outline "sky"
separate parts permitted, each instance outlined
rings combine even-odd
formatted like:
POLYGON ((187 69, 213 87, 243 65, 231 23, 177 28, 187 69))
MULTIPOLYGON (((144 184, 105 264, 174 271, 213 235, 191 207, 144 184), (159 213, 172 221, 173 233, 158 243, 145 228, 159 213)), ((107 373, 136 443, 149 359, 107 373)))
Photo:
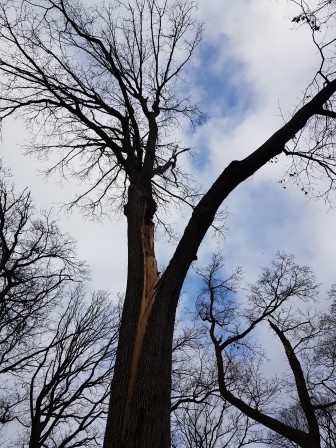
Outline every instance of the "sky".
MULTIPOLYGON (((204 183, 210 182, 231 160, 243 158, 260 145, 283 124, 283 116, 288 116, 299 102, 304 90, 314 75, 319 61, 306 29, 294 30, 290 19, 296 11, 288 1, 254 1, 225 2, 225 9, 220 7, 224 2, 211 1, 211 7, 200 8, 206 24, 205 39, 196 63, 201 72, 204 65, 209 75, 210 90, 207 86, 207 78, 196 74, 196 80, 200 80, 200 84, 194 87, 205 104, 210 117, 208 122, 190 139, 197 151, 207 153, 201 176, 204 183), (223 102, 217 92, 228 94, 223 102)), ((333 257, 336 241, 331 234, 336 214, 324 202, 311 200, 298 188, 288 186, 285 190, 279 182, 287 165, 285 157, 280 158, 278 164, 268 164, 231 194, 226 203, 229 213, 228 236, 225 242, 225 251, 230 262, 244 266, 248 272, 255 273, 261 265, 267 264, 277 250, 295 253, 299 262, 311 265, 324 283, 333 282, 334 271, 333 257)))
MULTIPOLYGON (((289 115, 301 99, 303 91, 315 73, 319 60, 305 29, 294 30, 290 18, 297 12, 287 0, 243 0, 235 2, 211 0, 200 2, 199 17, 204 23, 204 36, 194 58, 185 73, 189 94, 198 101, 207 115, 207 122, 193 133, 188 129, 181 129, 181 137, 193 150, 196 155, 195 160, 186 160, 185 164, 207 188, 231 160, 243 158, 260 145, 284 123, 281 114, 289 115)), ((299 189, 288 187, 284 190, 279 182, 287 162, 282 158, 277 165, 269 164, 233 192, 224 205, 229 210, 228 231, 224 248, 231 266, 242 265, 251 278, 257 273, 260 266, 269 263, 278 249, 295 253, 300 261, 317 269, 322 282, 332 282, 334 272, 331 258, 336 245, 330 230, 336 213, 321 201, 317 202, 305 196, 299 189)), ((61 227, 77 239, 79 256, 88 260, 92 269, 93 286, 118 291, 124 290, 126 257, 125 242, 125 220, 123 216, 93 222, 89 219, 84 220, 78 210, 66 215, 59 204, 69 201, 82 187, 69 180, 62 180, 56 175, 46 179, 39 172, 45 167, 44 163, 24 154, 21 146, 29 139, 29 134, 20 120, 9 120, 3 124, 0 153, 6 165, 12 169, 16 185, 20 188, 28 186, 38 207, 46 208, 53 207, 55 216, 61 220, 61 227)), ((174 246, 166 250, 167 242, 163 239, 164 251, 158 241, 158 259, 163 264, 167 263, 174 246)), ((182 218, 178 213, 170 219, 182 230, 191 212, 186 210, 182 218)), ((216 244, 207 239, 201 250, 206 254, 209 245, 216 244)))
MULTIPOLYGON (((184 160, 185 164, 206 187, 210 185, 231 160, 243 158, 265 141, 283 124, 283 116, 289 116, 301 99, 303 91, 315 74, 319 61, 308 32, 303 28, 295 30, 290 19, 298 12, 287 0, 201 0, 198 13, 204 24, 204 38, 185 74, 189 94, 199 101, 207 115, 207 122, 193 133, 188 129, 180 129, 181 137, 196 153, 196 161, 184 160)), ((227 234, 220 247, 225 253, 228 271, 238 265, 242 266, 248 281, 255 281, 262 266, 268 266, 278 250, 295 254, 298 263, 311 266, 316 273, 323 295, 336 280, 335 269, 336 240, 335 235, 336 211, 322 201, 312 200, 295 187, 283 188, 279 181, 286 166, 286 159, 281 157, 278 164, 268 164, 240 186, 229 196, 224 205, 228 211, 227 234)), ((3 124, 0 156, 7 167, 12 169, 14 181, 18 189, 27 187, 31 190, 37 209, 52 207, 63 231, 67 232, 77 240, 79 257, 88 261, 92 271, 92 288, 109 289, 114 297, 125 289, 126 271, 126 217, 104 219, 100 222, 84 219, 78 210, 66 215, 59 204, 69 201, 81 187, 56 176, 46 179, 38 173, 44 163, 24 155, 21 146, 30 136, 21 121, 10 119, 3 124)), ((162 239, 156 243, 159 265, 167 264, 175 245, 162 239)), ((199 263, 206 263, 210 253, 218 248, 218 241, 206 237, 199 251, 199 263)), ((183 216, 176 212, 169 217, 178 231, 182 231, 191 211, 186 210, 183 216)), ((195 278, 191 274, 183 288, 191 302, 195 289, 195 278)), ((279 353, 278 362, 283 358, 279 353)))

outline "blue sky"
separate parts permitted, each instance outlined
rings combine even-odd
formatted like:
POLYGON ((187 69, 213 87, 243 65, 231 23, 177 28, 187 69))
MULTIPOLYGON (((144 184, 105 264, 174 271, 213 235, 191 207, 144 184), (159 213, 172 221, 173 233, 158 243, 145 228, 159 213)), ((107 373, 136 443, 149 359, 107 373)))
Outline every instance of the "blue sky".
MULTIPOLYGON (((199 13, 206 26, 204 38, 186 75, 188 91, 201 104, 208 117, 206 123, 193 134, 187 129, 180 129, 180 138, 194 149, 198 159, 184 161, 185 165, 207 188, 231 160, 243 158, 266 140, 282 123, 279 107, 285 115, 291 113, 300 100, 303 91, 315 72, 318 60, 309 38, 304 30, 294 31, 288 17, 294 14, 287 1, 253 0, 231 1, 201 0, 199 13)), ((229 213, 227 237, 220 243, 207 236, 199 251, 198 257, 201 264, 206 264, 211 252, 220 248, 226 255, 228 272, 238 265, 243 266, 248 281, 255 281, 261 267, 269 265, 278 250, 290 252, 296 255, 298 262, 312 266, 325 292, 336 279, 335 266, 336 241, 335 234, 336 211, 329 209, 323 202, 310 200, 295 187, 282 188, 279 181, 286 166, 285 157, 277 164, 269 164, 233 192, 225 203, 229 213)), ((124 216, 100 223, 84 222, 78 211, 69 216, 60 214, 57 203, 68 201, 79 187, 71 182, 59 185, 59 179, 55 177, 46 182, 36 172, 42 166, 33 159, 24 157, 19 145, 25 142, 27 135, 21 122, 10 121, 3 128, 3 137, 0 147, 0 154, 7 166, 13 169, 14 179, 19 189, 29 185, 38 207, 49 208, 52 204, 61 220, 61 227, 77 238, 79 257, 88 259, 93 273, 93 288, 110 288, 114 295, 124 290, 126 266, 126 234, 124 216)), ((166 264, 174 247, 163 240, 157 246, 159 264, 166 264)), ((178 210, 169 217, 181 233, 191 210, 186 210, 183 217, 178 210)), ((190 300, 194 297, 198 286, 194 276, 190 274, 183 288, 190 300)))
POLYGON ((222 47, 229 47, 230 43, 226 36, 222 35, 220 40, 216 42, 207 38, 206 33, 204 38, 197 49, 193 63, 190 64, 186 72, 186 78, 190 81, 195 88, 193 97, 196 97, 204 111, 209 119, 219 116, 224 116, 231 113, 237 113, 238 109, 244 115, 248 112, 252 97, 251 85, 248 84, 242 75, 244 72, 244 62, 229 54, 224 64, 217 62, 220 60, 222 47), (236 82, 238 72, 240 83, 236 82))

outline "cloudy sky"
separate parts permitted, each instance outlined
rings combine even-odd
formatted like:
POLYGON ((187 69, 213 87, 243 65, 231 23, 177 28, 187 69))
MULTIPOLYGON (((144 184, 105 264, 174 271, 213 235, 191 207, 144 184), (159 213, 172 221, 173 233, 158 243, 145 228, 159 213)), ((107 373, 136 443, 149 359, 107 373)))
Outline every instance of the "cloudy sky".
MULTIPOLYGON (((284 122, 281 115, 288 116, 299 102, 303 92, 316 71, 319 61, 306 29, 294 30, 290 19, 297 11, 290 2, 283 0, 241 0, 236 2, 211 0, 200 2, 199 15, 205 26, 204 38, 185 74, 189 92, 200 102, 209 120, 194 133, 182 129, 182 137, 193 149, 198 159, 188 162, 193 172, 205 186, 210 185, 230 160, 243 158, 265 141, 284 122)), ((335 212, 321 201, 310 200, 297 187, 283 189, 279 182, 287 161, 283 157, 277 165, 269 164, 233 192, 225 204, 229 213, 229 230, 225 245, 228 263, 233 266, 237 264, 244 266, 249 277, 255 275, 261 265, 268 264, 278 249, 295 253, 299 261, 312 266, 323 282, 334 282, 333 255, 336 251, 336 240, 331 229, 336 218, 335 212)), ((59 208, 59 204, 69 201, 75 191, 80 191, 81 187, 55 176, 46 180, 39 173, 44 164, 24 155, 21 146, 30 137, 19 120, 7 120, 2 129, 1 156, 8 167, 12 168, 16 185, 21 188, 29 186, 38 207, 47 208, 52 206, 62 222, 61 226, 78 240, 79 255, 89 261, 93 272, 94 287, 107 287, 115 291, 122 291, 125 283, 125 218, 104 219, 101 223, 84 221, 78 210, 67 216, 59 208)), ((182 218, 178 213, 170 219, 181 228, 191 212, 187 210, 182 218)), ((164 265, 172 251, 162 251, 158 243, 158 258, 164 265)), ((204 255, 212 244, 208 238, 199 252, 204 255)))
MULTIPOLYGON (((303 91, 314 75, 319 61, 308 32, 303 28, 294 31, 290 18, 298 12, 289 1, 256 0, 252 1, 225 2, 225 10, 221 1, 210 1, 211 7, 202 5, 201 14, 206 24, 205 38, 195 63, 195 73, 189 73, 192 81, 196 80, 194 87, 206 106, 210 119, 192 138, 192 145, 198 151, 207 153, 201 176, 204 182, 210 181, 233 159, 243 158, 265 141, 283 122, 282 116, 288 116, 301 99, 303 91)), ((333 256, 336 246, 332 230, 336 218, 335 212, 321 201, 310 200, 299 188, 287 186, 285 190, 279 182, 287 164, 286 158, 282 157, 277 164, 268 164, 231 194, 226 203, 229 213, 229 233, 224 245, 228 262, 244 266, 249 275, 256 272, 260 266, 268 263, 277 250, 291 252, 296 255, 298 262, 311 265, 317 273, 321 282, 335 282, 333 256)))
MULTIPOLYGON (((199 15, 205 26, 204 37, 191 64, 185 74, 189 92, 201 103, 208 116, 207 122, 194 133, 182 129, 182 137, 198 156, 198 161, 185 162, 205 186, 210 184, 231 160, 243 158, 265 141, 283 122, 282 116, 288 116, 300 101, 304 90, 315 74, 319 61, 308 32, 303 28, 295 31, 290 19, 298 12, 288 0, 200 0, 199 15)), ((315 271, 325 293, 336 279, 335 268, 336 241, 335 232, 336 212, 322 201, 311 200, 296 187, 283 188, 279 182, 286 165, 286 158, 280 158, 279 163, 267 165, 233 192, 226 202, 229 217, 227 237, 222 245, 229 269, 237 265, 242 265, 248 280, 255 280, 261 266, 268 266, 278 250, 295 254, 298 263, 310 265, 315 271)), ((61 182, 57 176, 46 180, 37 173, 44 165, 24 155, 20 146, 30 137, 20 121, 9 120, 3 124, 0 154, 6 165, 12 169, 17 187, 31 189, 37 207, 48 208, 52 206, 62 228, 77 239, 79 256, 88 260, 92 270, 92 284, 94 288, 109 288, 113 294, 124 291, 126 260, 126 222, 123 216, 100 222, 84 221, 78 210, 67 216, 59 209, 59 204, 70 200, 74 192, 81 188, 70 181, 61 182)), ((174 248, 165 241, 158 241, 157 247, 159 263, 166 264, 174 248)), ((199 251, 199 261, 204 262, 218 243, 207 237, 199 251)), ((191 211, 186 210, 183 217, 177 213, 169 218, 181 230, 191 211)), ((186 286, 192 288, 192 276, 186 286)))

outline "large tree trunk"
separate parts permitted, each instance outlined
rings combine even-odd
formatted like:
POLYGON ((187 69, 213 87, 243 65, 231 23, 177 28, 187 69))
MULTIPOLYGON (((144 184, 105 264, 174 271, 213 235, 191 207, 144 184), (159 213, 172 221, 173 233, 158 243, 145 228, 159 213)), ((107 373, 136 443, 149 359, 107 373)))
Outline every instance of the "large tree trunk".
POLYGON ((163 313, 164 319, 157 318, 163 301, 156 307, 158 288, 160 281, 154 251, 154 226, 151 219, 154 212, 153 201, 145 188, 132 185, 129 189, 128 203, 125 208, 128 224, 128 275, 125 301, 121 324, 118 349, 115 367, 115 372, 111 388, 111 394, 107 428, 103 448, 121 448, 170 447, 169 425, 170 413, 171 351, 171 343, 174 325, 175 311, 173 309, 169 320, 165 309, 163 313))
POLYGON ((154 227, 152 221, 153 208, 151 198, 144 188, 131 186, 129 190, 129 199, 125 211, 128 222, 128 281, 121 325, 114 377, 112 383, 108 420, 104 443, 104 448, 170 448, 170 404, 172 343, 176 310, 179 296, 188 269, 195 256, 199 245, 213 219, 215 208, 201 205, 195 212, 175 255, 161 278, 158 273, 154 250, 154 227), (188 244, 192 235, 192 244, 188 244))
POLYGON ((41 423, 40 415, 35 415, 32 420, 31 430, 29 442, 29 448, 39 448, 41 443, 41 436, 44 424, 43 426, 41 423))

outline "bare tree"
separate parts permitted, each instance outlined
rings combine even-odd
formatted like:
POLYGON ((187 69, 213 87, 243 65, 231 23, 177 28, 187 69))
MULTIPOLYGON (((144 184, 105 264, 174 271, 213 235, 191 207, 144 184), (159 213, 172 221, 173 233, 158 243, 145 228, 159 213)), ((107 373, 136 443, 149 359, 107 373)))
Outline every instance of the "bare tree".
MULTIPOLYGON (((223 280, 222 275, 223 267, 222 258, 216 255, 206 269, 196 269, 203 280, 204 286, 197 300, 197 307, 199 318, 206 325, 215 354, 218 376, 218 389, 225 403, 229 403, 242 413, 264 427, 261 438, 267 445, 278 447, 325 448, 334 446, 336 434, 334 420, 336 402, 335 397, 335 388, 334 311, 335 303, 324 313, 312 310, 311 301, 317 299, 318 287, 310 268, 296 265, 293 257, 279 253, 271 268, 264 269, 258 281, 249 287, 246 303, 240 302, 236 295, 235 275, 223 280), (267 378, 262 368, 265 352, 265 342, 259 342, 251 336, 262 322, 267 322, 283 347, 283 352, 288 362, 288 368, 276 378, 267 378), (270 436, 265 428, 271 429, 270 436)), ((330 298, 334 300, 335 288, 331 289, 330 298)))
POLYGON ((56 224, 47 213, 37 218, 28 191, 17 194, 12 184, 9 171, 1 167, 0 176, 0 244, 1 251, 0 330, 0 378, 1 384, 0 413, 3 446, 26 446, 32 448, 48 446, 60 447, 99 446, 103 433, 102 420, 106 419, 109 389, 114 364, 120 319, 120 305, 113 305, 104 291, 92 294, 91 304, 87 304, 84 281, 87 274, 87 267, 76 258, 75 244, 71 238, 61 233, 56 224), (14 420, 20 439, 13 442, 13 437, 6 443, 6 425, 14 420))
POLYGON ((46 335, 44 351, 29 361, 26 371, 16 376, 17 386, 24 390, 26 400, 19 405, 17 420, 25 429, 20 436, 21 443, 30 448, 55 447, 97 447, 101 444, 108 403, 107 401, 115 357, 115 351, 120 319, 118 306, 113 306, 104 292, 93 294, 91 303, 86 304, 85 293, 81 285, 68 292, 70 297, 64 297, 65 309, 58 312, 59 316, 53 314, 55 322, 46 335))
POLYGON ((212 397, 199 403, 190 404, 184 407, 177 409, 172 418, 172 447, 177 448, 220 448, 228 448, 232 447, 239 448, 261 442, 265 440, 261 430, 255 422, 236 410, 227 402, 215 397, 212 397))
MULTIPOLYGON (((185 118, 196 124, 201 117, 196 106, 177 95, 176 83, 200 40, 201 27, 195 19, 195 4, 191 1, 136 0, 132 2, 113 2, 105 6, 86 8, 80 3, 64 0, 5 0, 0 8, 1 74, 0 115, 2 119, 14 114, 21 114, 32 124, 45 130, 45 138, 34 143, 34 151, 42 155, 59 153, 58 162, 52 168, 66 169, 85 181, 86 189, 75 201, 95 209, 101 207, 106 211, 111 204, 123 204, 127 220, 128 250, 128 278, 115 367, 104 447, 168 447, 170 443, 170 410, 172 343, 176 308, 184 280, 201 242, 212 223, 221 204, 237 186, 275 157, 285 155, 300 167, 289 171, 289 175, 312 182, 323 174, 328 183, 322 194, 333 190, 335 177, 334 128, 336 114, 334 110, 336 83, 334 72, 334 59, 330 55, 333 40, 318 44, 324 61, 302 102, 291 118, 263 144, 244 159, 231 162, 202 197, 182 175, 178 158, 186 149, 173 141, 174 127, 185 118), (161 211, 165 204, 176 201, 192 205, 193 212, 171 260, 164 272, 159 275, 154 248, 154 220, 163 221, 161 211), (304 151, 296 141, 302 142, 306 136, 310 143, 304 151)), ((269 307, 273 309, 282 303, 280 299, 269 307)), ((227 392, 221 382, 221 393, 227 392)), ((270 311, 265 308, 263 319, 270 311)))
MULTIPOLYGON (((226 447, 240 447, 259 442, 263 439, 263 434, 255 423, 222 399, 219 391, 216 364, 211 347, 211 343, 207 337, 207 330, 205 326, 199 324, 199 320, 189 318, 195 316, 195 312, 187 308, 185 314, 177 324, 173 344, 171 413, 172 411, 172 446, 178 448, 188 448, 201 447, 205 448, 226 447)), ((237 270, 231 278, 231 289, 235 288, 241 275, 241 268, 237 270)), ((207 279, 205 270, 196 269, 203 279, 207 279)), ((226 302, 227 312, 232 315, 232 308, 226 302)), ((218 262, 224 261, 222 257, 215 257, 218 262)), ((207 287, 202 293, 208 292, 207 287)))
POLYGON ((171 411, 174 412, 175 410, 191 403, 201 403, 209 397, 218 394, 218 389, 216 375, 213 360, 209 355, 209 347, 208 342, 204 338, 204 329, 198 327, 193 323, 187 323, 182 319, 176 327, 173 344, 172 377, 171 411))
POLYGON ((74 242, 69 236, 61 233, 56 224, 47 213, 40 217, 34 216, 34 208, 31 202, 30 193, 26 190, 20 193, 16 193, 11 183, 8 170, 1 167, 0 172, 0 374, 20 369, 37 349, 37 339, 51 309, 59 302, 63 286, 74 281, 81 281, 87 274, 87 270, 84 264, 76 258, 76 254, 74 242))
MULTIPOLYGON (((282 324, 282 330, 272 324, 285 349, 288 360, 291 366, 294 381, 286 380, 286 387, 288 391, 298 389, 298 399, 289 406, 281 411, 278 416, 280 420, 299 429, 316 433, 316 439, 320 438, 316 445, 325 448, 333 447, 336 442, 335 414, 336 410, 335 383, 335 346, 334 342, 335 322, 335 288, 334 285, 329 293, 331 304, 325 311, 299 318, 295 324, 287 325, 282 324), (318 427, 314 432, 313 425, 318 427)), ((274 434, 271 437, 272 446, 279 447, 300 446, 274 434)))

